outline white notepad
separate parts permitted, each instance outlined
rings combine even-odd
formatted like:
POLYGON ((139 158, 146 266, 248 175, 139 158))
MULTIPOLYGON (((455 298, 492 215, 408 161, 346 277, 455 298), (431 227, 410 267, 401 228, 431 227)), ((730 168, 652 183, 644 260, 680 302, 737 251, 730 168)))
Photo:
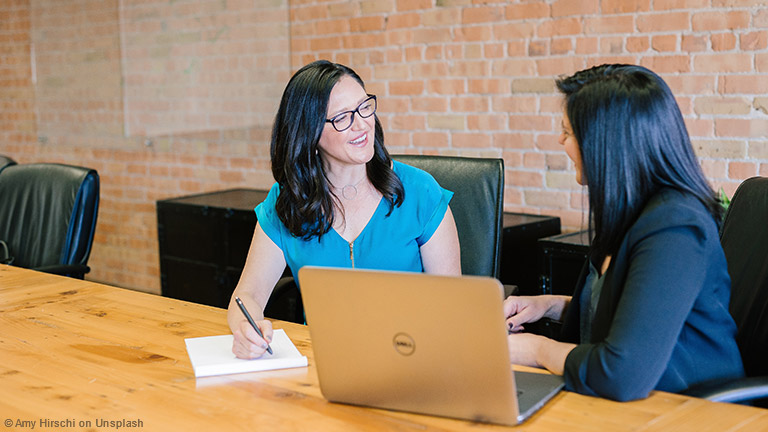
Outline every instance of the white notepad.
POLYGON ((273 339, 270 345, 274 354, 265 353, 260 359, 248 360, 236 358, 232 351, 233 335, 226 335, 192 338, 185 339, 187 351, 196 377, 200 377, 280 369, 300 367, 304 367, 308 364, 306 356, 302 356, 283 329, 275 329, 273 333, 273 339))

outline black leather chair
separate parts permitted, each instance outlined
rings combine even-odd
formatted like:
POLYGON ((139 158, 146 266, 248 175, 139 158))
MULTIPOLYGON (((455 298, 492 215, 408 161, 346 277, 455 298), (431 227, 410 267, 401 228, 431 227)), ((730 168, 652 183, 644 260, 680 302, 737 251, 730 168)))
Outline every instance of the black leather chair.
POLYGON ((90 269, 87 265, 96 224, 99 201, 99 175, 94 169, 58 164, 38 163, 32 164, 11 165, 0 172, 0 239, 7 243, 13 265, 82 279, 90 269))
POLYGON ((502 227, 504 182, 504 168, 502 159, 419 155, 393 155, 393 159, 424 170, 431 174, 441 186, 454 192, 450 205, 457 228, 460 244, 462 274, 471 275, 488 276, 498 278, 500 269, 500 254, 502 227))
MULTIPOLYGON (((450 205, 457 227, 460 244, 462 273, 468 275, 488 276, 498 278, 500 269, 500 250, 502 227, 504 180, 504 168, 502 159, 441 156, 407 155, 392 155, 393 159, 424 170, 431 174, 441 186, 454 192, 450 205)), ((265 316, 303 323, 304 316, 300 293, 292 277, 280 279, 265 309, 265 316)), ((515 287, 504 287, 509 292, 513 292, 515 287)))
POLYGON ((732 283, 730 309, 738 328, 737 339, 747 377, 741 380, 712 382, 690 389, 687 394, 721 402, 754 403, 761 406, 767 406, 768 396, 768 178, 754 177, 743 182, 733 196, 721 229, 721 241, 725 254, 732 283))
POLYGON ((4 155, 0 155, 0 173, 5 168, 9 166, 16 165, 16 163, 13 159, 9 157, 4 155))
POLYGON ((305 324, 305 318, 303 304, 301 295, 295 280, 292 276, 284 276, 277 283, 264 309, 264 316, 267 317, 301 324, 305 324))

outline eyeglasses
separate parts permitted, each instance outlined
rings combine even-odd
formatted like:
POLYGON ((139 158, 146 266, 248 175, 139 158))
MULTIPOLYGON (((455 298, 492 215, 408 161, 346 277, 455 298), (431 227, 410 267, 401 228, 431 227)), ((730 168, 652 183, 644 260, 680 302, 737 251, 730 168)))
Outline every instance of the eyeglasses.
POLYGON ((361 118, 367 118, 371 116, 375 113, 377 106, 377 100, 375 95, 369 95, 369 97, 362 102, 355 110, 342 112, 330 119, 326 119, 326 122, 331 123, 336 131, 341 132, 350 128, 354 121, 354 116, 356 112, 361 118))

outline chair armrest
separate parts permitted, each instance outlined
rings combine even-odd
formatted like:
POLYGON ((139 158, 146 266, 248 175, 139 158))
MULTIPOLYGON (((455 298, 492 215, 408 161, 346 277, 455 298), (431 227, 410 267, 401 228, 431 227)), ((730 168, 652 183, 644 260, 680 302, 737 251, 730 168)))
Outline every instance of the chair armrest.
POLYGON ((53 265, 37 267, 31 269, 38 271, 54 274, 76 278, 83 279, 85 274, 90 271, 90 267, 86 265, 72 264, 74 265, 53 265))
POLYGON ((733 403, 744 402, 768 397, 768 376, 761 376, 759 377, 749 377, 736 380, 722 381, 716 381, 695 386, 683 392, 685 395, 702 398, 718 402, 729 402, 733 403))
POLYGON ((276 284, 273 290, 272 296, 278 297, 290 291, 297 289, 297 287, 294 278, 291 276, 285 276, 280 278, 276 284))
POLYGON ((294 278, 290 276, 285 276, 278 281, 264 309, 264 315, 271 318, 303 324, 305 324, 304 310, 300 292, 294 278))

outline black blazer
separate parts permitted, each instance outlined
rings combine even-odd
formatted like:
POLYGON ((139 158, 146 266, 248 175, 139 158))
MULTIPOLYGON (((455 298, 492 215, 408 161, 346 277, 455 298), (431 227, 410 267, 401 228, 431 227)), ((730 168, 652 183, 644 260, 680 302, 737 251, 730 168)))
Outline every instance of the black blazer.
POLYGON ((627 233, 605 274, 604 283, 593 319, 591 341, 579 341, 580 299, 587 272, 583 271, 565 317, 562 340, 580 344, 567 356, 564 375, 567 390, 624 401, 646 397, 652 389, 679 392, 697 383, 718 378, 740 377, 744 374, 739 351, 735 341, 736 326, 728 311, 730 292, 730 279, 725 258, 720 244, 717 224, 701 202, 689 194, 664 188, 652 198, 627 233))

